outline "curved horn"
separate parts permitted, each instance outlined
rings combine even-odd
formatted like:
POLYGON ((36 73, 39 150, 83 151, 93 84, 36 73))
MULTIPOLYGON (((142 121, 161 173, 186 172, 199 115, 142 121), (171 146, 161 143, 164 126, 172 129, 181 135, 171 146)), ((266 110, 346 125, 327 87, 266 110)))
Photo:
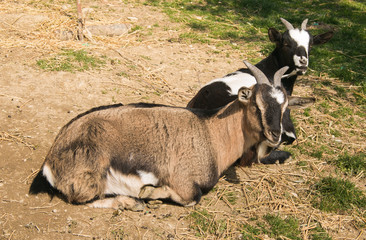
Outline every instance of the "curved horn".
POLYGON ((283 67, 276 72, 274 76, 274 86, 276 87, 280 87, 281 85, 281 80, 282 76, 289 68, 290 67, 287 66, 283 67))
POLYGON ((293 25, 283 18, 280 18, 280 19, 284 25, 285 25, 288 30, 290 30, 294 29, 293 25))
POLYGON ((308 19, 306 19, 302 22, 301 27, 301 29, 304 30, 306 30, 306 26, 308 21, 308 19))
POLYGON ((258 84, 264 84, 271 85, 271 84, 265 74, 260 70, 256 67, 250 63, 244 60, 245 61, 243 61, 248 68, 252 73, 257 81, 258 84))

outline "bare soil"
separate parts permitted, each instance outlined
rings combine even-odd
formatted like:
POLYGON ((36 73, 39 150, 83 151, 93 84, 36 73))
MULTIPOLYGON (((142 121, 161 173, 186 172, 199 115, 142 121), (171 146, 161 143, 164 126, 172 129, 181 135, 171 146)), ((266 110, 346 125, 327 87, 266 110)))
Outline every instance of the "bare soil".
MULTIPOLYGON (((233 71, 243 66, 241 60, 245 59, 245 51, 235 50, 228 46, 217 48, 213 45, 203 44, 189 44, 175 40, 184 29, 182 24, 174 23, 160 10, 137 3, 123 3, 119 1, 85 1, 84 6, 96 9, 87 18, 87 24, 128 23, 143 29, 117 37, 95 37, 94 42, 87 40, 80 42, 74 40, 62 41, 57 38, 55 30, 72 30, 75 22, 69 15, 73 6, 62 4, 51 6, 33 4, 29 1, 1 1, 0 6, 0 106, 0 239, 193 239, 198 238, 188 214, 204 208, 215 216, 212 221, 223 220, 228 229, 218 235, 207 233, 200 234, 210 239, 216 238, 241 239, 240 225, 248 223, 249 219, 268 213, 278 213, 284 215, 299 217, 304 239, 308 239, 308 232, 314 222, 318 222, 336 239, 366 239, 365 232, 354 226, 352 216, 323 213, 311 207, 307 198, 309 191, 306 181, 313 178, 326 167, 317 162, 310 164, 314 172, 304 171, 296 165, 296 161, 309 159, 294 159, 283 165, 260 166, 231 168, 215 189, 205 196, 197 207, 187 208, 166 203, 155 206, 147 204, 143 212, 119 211, 108 209, 93 209, 80 205, 68 204, 57 198, 51 199, 46 195, 29 196, 28 191, 31 182, 42 163, 59 129, 76 115, 96 106, 118 103, 151 102, 180 106, 185 106, 203 84, 233 71), (37 60, 47 58, 59 53, 61 48, 84 49, 95 56, 107 56, 107 64, 100 68, 82 72, 50 72, 40 69, 36 64, 37 60), (235 203, 227 199, 233 194, 236 198, 235 203)), ((303 76, 299 81, 297 92, 309 97, 313 94, 307 83, 315 80, 303 76)), ((261 239, 271 239, 263 235, 261 239)))

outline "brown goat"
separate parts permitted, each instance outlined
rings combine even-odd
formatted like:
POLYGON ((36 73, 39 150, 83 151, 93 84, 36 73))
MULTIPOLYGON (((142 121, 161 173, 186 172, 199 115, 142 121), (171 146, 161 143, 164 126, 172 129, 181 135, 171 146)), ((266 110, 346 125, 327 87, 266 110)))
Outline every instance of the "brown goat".
POLYGON ((213 110, 202 110, 147 104, 115 105, 96 108, 78 116, 62 128, 50 150, 40 171, 30 189, 30 193, 37 193, 37 181, 42 179, 65 196, 66 200, 73 203, 88 203, 94 207, 131 208, 139 202, 135 199, 170 199, 186 207, 198 203, 203 193, 211 189, 218 181, 222 173, 238 159, 248 154, 254 146, 259 150, 253 155, 264 155, 259 146, 275 146, 279 143, 282 130, 282 116, 288 104, 286 92, 280 85, 281 77, 288 67, 281 68, 275 75, 275 85, 271 85, 265 75, 253 65, 246 63, 256 77, 258 84, 250 88, 243 87, 239 90, 237 100, 221 108, 213 110), (104 198, 109 195, 115 195, 115 198, 104 198))

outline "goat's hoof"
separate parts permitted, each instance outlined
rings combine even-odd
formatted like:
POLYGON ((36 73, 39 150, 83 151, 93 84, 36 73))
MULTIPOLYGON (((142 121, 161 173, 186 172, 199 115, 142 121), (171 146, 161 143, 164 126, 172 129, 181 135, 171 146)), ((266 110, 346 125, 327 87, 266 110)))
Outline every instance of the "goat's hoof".
POLYGON ((195 201, 193 201, 189 203, 184 205, 186 207, 192 207, 196 205, 198 203, 195 201))
POLYGON ((152 200, 148 202, 147 207, 150 209, 156 209, 160 207, 163 202, 160 200, 152 200))
POLYGON ((129 210, 135 212, 140 212, 144 211, 145 207, 144 203, 140 201, 136 201, 136 204, 132 206, 125 207, 126 210, 129 210))
POLYGON ((141 199, 149 198, 152 194, 155 189, 155 187, 147 185, 148 186, 143 186, 141 189, 139 195, 137 196, 141 199))

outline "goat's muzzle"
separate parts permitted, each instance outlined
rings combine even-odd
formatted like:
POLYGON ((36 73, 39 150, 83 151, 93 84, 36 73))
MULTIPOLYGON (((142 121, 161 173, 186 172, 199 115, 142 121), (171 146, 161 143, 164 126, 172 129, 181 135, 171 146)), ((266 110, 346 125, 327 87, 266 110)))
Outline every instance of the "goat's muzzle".
POLYGON ((280 143, 281 137, 281 132, 273 131, 269 132, 265 132, 266 142, 269 147, 275 147, 280 143))
POLYGON ((297 75, 304 75, 305 74, 307 70, 307 66, 302 66, 300 67, 296 67, 297 75))

